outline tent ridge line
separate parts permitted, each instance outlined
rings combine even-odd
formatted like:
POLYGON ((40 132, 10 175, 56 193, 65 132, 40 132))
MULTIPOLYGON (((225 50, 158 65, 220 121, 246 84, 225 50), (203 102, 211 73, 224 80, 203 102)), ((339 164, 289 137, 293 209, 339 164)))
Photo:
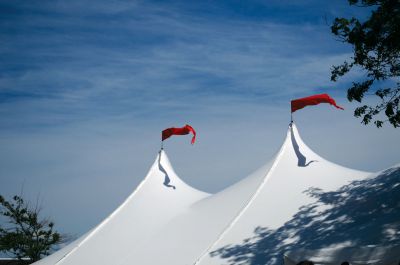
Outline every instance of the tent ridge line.
POLYGON ((225 228, 214 242, 207 247, 205 251, 203 251, 201 255, 197 258, 193 264, 194 265, 198 265, 210 250, 217 245, 222 238, 228 233, 233 226, 246 211, 249 207, 250 205, 258 195, 268 181, 271 175, 281 158, 284 150, 287 144, 288 137, 290 132, 290 130, 288 130, 286 138, 284 143, 281 147, 277 155, 275 160, 272 165, 268 171, 265 175, 260 185, 250 198, 245 204, 235 217, 233 219, 225 228))
MULTIPOLYGON (((70 251, 60 258, 54 265, 61 264, 64 259, 72 254, 85 243, 98 231, 112 219, 130 200, 142 187, 148 179, 155 165, 153 164, 150 170, 147 175, 139 184, 134 190, 125 200, 123 203, 108 216, 96 227, 76 246, 70 251)), ((160 156, 161 154, 161 150, 159 154, 160 156)))

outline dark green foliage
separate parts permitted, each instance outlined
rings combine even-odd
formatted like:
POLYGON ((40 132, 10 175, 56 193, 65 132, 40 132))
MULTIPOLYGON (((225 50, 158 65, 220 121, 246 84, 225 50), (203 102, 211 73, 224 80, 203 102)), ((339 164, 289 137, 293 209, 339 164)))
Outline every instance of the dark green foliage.
POLYGON ((54 223, 46 219, 39 219, 39 214, 40 210, 37 206, 32 208, 19 196, 14 196, 9 202, 0 195, 0 215, 4 217, 8 222, 4 225, 0 226, 0 251, 11 255, 19 260, 21 264, 28 264, 36 261, 49 254, 52 249, 64 239, 58 232, 54 231, 54 223))
POLYGON ((361 8, 371 8, 371 15, 364 22, 356 18, 336 18, 331 28, 332 33, 344 42, 351 44, 353 47, 354 55, 349 62, 347 61, 338 66, 333 66, 331 73, 331 81, 337 81, 339 77, 343 76, 351 71, 353 67, 361 68, 365 71, 367 80, 358 82, 354 82, 348 90, 347 96, 349 101, 355 100, 361 102, 369 90, 375 90, 374 94, 379 97, 379 103, 374 106, 365 105, 361 107, 356 108, 354 115, 362 118, 362 123, 367 124, 373 121, 376 126, 381 127, 386 120, 395 127, 400 127, 400 84, 399 80, 400 72, 400 0, 348 0, 350 5, 355 5, 361 8), (380 116, 375 116, 383 112, 387 118, 382 121, 380 116), (389 84, 390 87, 382 88, 380 86, 389 84))

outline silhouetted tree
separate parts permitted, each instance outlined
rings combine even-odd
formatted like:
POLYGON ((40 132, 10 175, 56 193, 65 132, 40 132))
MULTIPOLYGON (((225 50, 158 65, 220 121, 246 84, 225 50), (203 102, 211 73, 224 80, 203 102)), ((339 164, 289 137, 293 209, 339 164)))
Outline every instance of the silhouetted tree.
POLYGON ((19 196, 15 196, 9 201, 0 195, 0 215, 6 219, 6 223, 0 226, 0 252, 6 253, 18 259, 20 264, 28 264, 36 261, 40 259, 44 256, 49 255, 51 251, 57 244, 61 243, 64 237, 54 230, 54 223, 47 219, 40 219, 39 216, 40 209, 37 204, 33 207, 31 207, 19 196))
POLYGON ((349 101, 355 100, 361 103, 368 90, 373 90, 375 95, 379 97, 378 104, 368 105, 362 105, 356 108, 353 115, 357 117, 362 117, 362 123, 367 124, 373 121, 376 126, 381 127, 386 120, 395 127, 400 127, 400 85, 399 81, 400 69, 400 0, 348 0, 349 4, 357 6, 361 8, 367 8, 371 9, 370 15, 364 22, 354 17, 350 18, 335 18, 331 30, 339 39, 353 46, 354 54, 351 59, 338 66, 333 66, 331 73, 331 81, 337 81, 339 77, 343 76, 350 72, 353 68, 365 70, 366 78, 361 81, 353 82, 351 87, 348 90, 347 97, 349 101), (384 112, 387 117, 383 121, 377 114, 384 112))

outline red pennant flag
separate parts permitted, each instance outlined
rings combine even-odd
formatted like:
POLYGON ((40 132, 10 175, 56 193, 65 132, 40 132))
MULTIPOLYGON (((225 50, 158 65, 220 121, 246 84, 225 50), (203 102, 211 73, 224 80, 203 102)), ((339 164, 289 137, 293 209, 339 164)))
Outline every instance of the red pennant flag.
POLYGON ((173 135, 186 135, 190 133, 194 134, 193 135, 191 142, 191 144, 194 144, 195 142, 196 137, 196 133, 194 129, 189 125, 185 125, 185 126, 181 128, 177 128, 171 127, 173 128, 168 128, 162 131, 162 142, 173 135))
POLYGON ((307 106, 313 105, 317 105, 321 103, 328 103, 334 106, 339 109, 343 109, 342 107, 338 106, 333 98, 332 98, 327 94, 317 94, 319 95, 315 95, 298 99, 292 100, 291 103, 291 111, 292 113, 307 106))

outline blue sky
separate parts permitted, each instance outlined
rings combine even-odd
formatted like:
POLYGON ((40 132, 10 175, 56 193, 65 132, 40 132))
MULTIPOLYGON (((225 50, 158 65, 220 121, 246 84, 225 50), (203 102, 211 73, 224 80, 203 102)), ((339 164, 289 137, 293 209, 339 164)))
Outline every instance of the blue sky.
POLYGON ((336 40, 330 33, 329 25, 335 16, 366 15, 357 8, 349 8, 346 0, 324 1, 311 0, 295 1, 84 1, 20 1, 0 1, 0 146, 0 194, 13 195, 23 188, 25 196, 33 200, 40 195, 45 214, 53 218, 61 231, 79 236, 109 214, 135 187, 145 175, 159 148, 160 131, 166 127, 190 124, 198 130, 198 142, 192 147, 186 138, 171 139, 166 145, 166 150, 178 174, 191 185, 209 192, 215 192, 239 180, 271 158, 282 142, 289 122, 289 103, 291 99, 321 92, 330 93, 347 110, 339 111, 328 106, 321 106, 296 113, 295 120, 306 143, 318 153, 334 162, 357 169, 376 171, 400 162, 399 131, 388 127, 379 130, 361 125, 351 114, 355 106, 345 100, 345 87, 354 79, 363 78, 363 72, 355 72, 336 83, 330 82, 330 67, 350 57, 352 48, 336 40))

